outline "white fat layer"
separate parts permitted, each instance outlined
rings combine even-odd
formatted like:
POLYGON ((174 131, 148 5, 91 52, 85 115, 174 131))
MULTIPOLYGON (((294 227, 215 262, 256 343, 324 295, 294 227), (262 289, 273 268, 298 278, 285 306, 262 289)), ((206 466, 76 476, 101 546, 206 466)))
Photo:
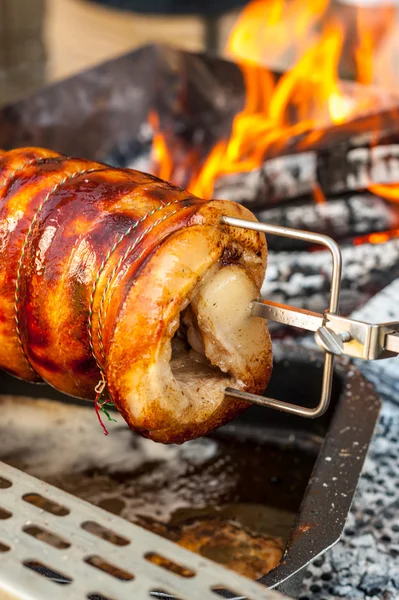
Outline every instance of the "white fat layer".
POLYGON ((235 378, 235 385, 242 386, 241 380, 247 372, 249 364, 253 363, 262 353, 265 341, 265 327, 259 324, 259 320, 251 317, 251 302, 259 297, 259 291, 246 268, 240 264, 226 266, 221 269, 199 289, 191 304, 193 311, 197 318, 198 326, 202 336, 206 355, 212 364, 217 366, 223 373, 230 373, 235 378))
POLYGON ((154 396, 162 409, 170 410, 173 397, 173 410, 180 423, 193 423, 203 421, 215 411, 225 398, 224 391, 226 387, 243 387, 242 380, 248 372, 248 366, 261 355, 265 342, 265 326, 251 317, 250 305, 253 300, 259 297, 259 290, 245 267, 240 264, 225 266, 218 265, 209 270, 196 289, 190 305, 182 317, 182 321, 186 327, 186 340, 179 340, 177 336, 171 341, 180 326, 180 314, 171 325, 169 331, 170 337, 152 368, 153 372, 151 379, 154 396))

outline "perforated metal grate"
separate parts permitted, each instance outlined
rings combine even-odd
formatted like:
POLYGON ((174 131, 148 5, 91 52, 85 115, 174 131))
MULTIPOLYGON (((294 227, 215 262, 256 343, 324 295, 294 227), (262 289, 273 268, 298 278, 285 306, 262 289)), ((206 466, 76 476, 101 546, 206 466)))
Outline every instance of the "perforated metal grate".
POLYGON ((166 597, 172 596, 181 600, 217 600, 221 588, 231 593, 227 597, 243 597, 254 600, 281 600, 283 596, 220 566, 152 533, 0 462, 0 599, 41 600, 48 598, 75 600, 140 600, 151 596, 166 597))

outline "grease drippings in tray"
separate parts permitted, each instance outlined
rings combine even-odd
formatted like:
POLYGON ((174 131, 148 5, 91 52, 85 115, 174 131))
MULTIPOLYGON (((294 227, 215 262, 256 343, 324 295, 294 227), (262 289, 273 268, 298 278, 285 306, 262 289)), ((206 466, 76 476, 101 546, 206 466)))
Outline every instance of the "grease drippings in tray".
POLYGON ((209 436, 178 446, 163 446, 134 435, 121 423, 110 428, 111 434, 105 439, 98 427, 90 406, 85 407, 65 405, 42 400, 3 396, 0 400, 2 414, 0 459, 41 478, 73 494, 154 531, 188 548, 252 578, 261 577, 279 562, 311 472, 318 447, 317 440, 300 440, 283 431, 277 432, 253 424, 250 428, 239 421, 209 436))
POLYGON ((289 452, 281 454, 281 450, 267 444, 246 443, 238 444, 236 439, 215 437, 202 439, 177 449, 173 448, 165 460, 148 460, 131 473, 105 474, 95 470, 90 473, 55 478, 53 483, 76 495, 160 534, 192 550, 254 578, 258 578, 279 562, 295 513, 289 510, 292 500, 287 497, 289 489, 294 496, 304 474, 299 477, 289 472, 297 461, 289 452), (292 479, 288 487, 278 474, 283 472, 292 479), (281 506, 264 506, 267 501, 281 506))

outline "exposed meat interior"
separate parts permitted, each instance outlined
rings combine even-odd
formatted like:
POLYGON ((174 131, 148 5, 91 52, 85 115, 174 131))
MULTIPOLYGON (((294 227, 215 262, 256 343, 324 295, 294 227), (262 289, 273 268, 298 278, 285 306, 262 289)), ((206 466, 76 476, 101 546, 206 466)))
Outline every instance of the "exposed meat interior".
POLYGON ((243 387, 240 375, 257 357, 265 342, 265 331, 259 324, 259 320, 251 317, 251 301, 259 297, 259 291, 243 265, 235 264, 210 270, 198 286, 188 307, 181 312, 180 326, 172 340, 172 356, 170 364, 173 376, 184 394, 191 399, 209 396, 216 405, 223 401, 225 387, 243 387))

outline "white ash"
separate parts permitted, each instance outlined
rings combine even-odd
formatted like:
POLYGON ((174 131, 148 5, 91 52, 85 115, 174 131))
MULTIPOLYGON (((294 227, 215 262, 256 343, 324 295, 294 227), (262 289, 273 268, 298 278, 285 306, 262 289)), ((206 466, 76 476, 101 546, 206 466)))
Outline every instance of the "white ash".
MULTIPOLYGON (((269 252, 268 265, 265 282, 262 287, 262 296, 273 301, 290 304, 298 307, 321 312, 327 308, 329 295, 331 276, 331 256, 329 251, 322 250, 317 252, 269 252)), ((356 246, 349 245, 341 247, 343 263, 342 291, 341 302, 341 312, 346 315, 363 304, 379 289, 383 288, 394 280, 399 274, 399 239, 392 239, 382 244, 373 244, 367 243, 356 246)))
POLYGON ((384 184, 397 182, 399 178, 399 144, 388 143, 373 144, 372 140, 359 136, 348 141, 324 145, 322 140, 319 147, 309 151, 283 154, 274 158, 265 158, 263 165, 249 172, 230 174, 222 177, 215 183, 214 196, 220 198, 227 198, 245 204, 250 207, 265 206, 267 202, 285 200, 299 197, 313 192, 315 185, 319 184, 326 195, 336 194, 367 189, 371 182, 384 184))
POLYGON ((311 563, 305 574, 305 580, 299 595, 299 600, 331 600, 339 598, 366 600, 397 600, 399 596, 399 461, 399 410, 393 415, 386 417, 383 409, 379 425, 364 466, 363 471, 352 508, 341 540, 334 548, 311 563))
MULTIPOLYGON (((365 463, 353 505, 341 541, 330 551, 312 562, 306 571, 304 583, 299 596, 299 600, 334 600, 340 598, 364 600, 398 600, 399 596, 399 388, 399 357, 375 362, 356 361, 357 365, 367 377, 371 379, 385 399, 379 423, 365 463)), ((399 321, 399 278, 359 309, 352 313, 351 317, 372 322, 399 321)), ((307 337, 301 342, 313 346, 313 337, 307 337)))
MULTIPOLYGON (((399 406, 399 357, 394 357, 375 361, 353 360, 357 367, 375 386, 377 390, 386 401, 384 407, 386 416, 392 410, 395 415, 397 411, 396 406, 399 406), (390 404, 395 406, 390 409, 390 404)), ((399 294, 399 277, 360 307, 347 316, 356 320, 372 323, 399 323, 399 306, 398 302, 399 294)), ((317 348, 313 335, 306 334, 295 342, 310 348, 317 348)))
MULTIPOLYGON (((300 204, 290 205, 283 205, 256 212, 258 219, 266 223, 273 224, 327 234, 334 237, 335 239, 374 232, 388 230, 396 226, 398 218, 398 212, 396 206, 370 194, 359 194, 348 197, 328 200, 327 202, 317 203, 307 201, 300 204)), ((268 239, 269 244, 274 241, 274 236, 268 239)))
POLYGON ((286 199, 310 193, 316 183, 317 157, 315 152, 305 152, 292 155, 287 155, 266 160, 262 166, 249 172, 237 173, 219 178, 216 182, 213 195, 219 198, 225 198, 248 205, 255 204, 266 204, 267 192, 270 187, 273 191, 273 197, 286 199))
MULTIPOLYGON (((399 278, 394 281, 375 296, 364 306, 353 312, 352 318, 365 321, 372 323, 395 322, 399 322, 399 278)), ((357 366, 374 384, 379 392, 384 396, 390 397, 390 401, 399 403, 399 357, 377 361, 357 361, 357 366)))
POLYGON ((348 174, 346 183, 349 190, 367 188, 370 182, 381 183, 397 183, 399 176, 399 144, 391 144, 385 146, 383 145, 372 148, 356 148, 347 152, 347 162, 354 168, 354 172, 348 174))

